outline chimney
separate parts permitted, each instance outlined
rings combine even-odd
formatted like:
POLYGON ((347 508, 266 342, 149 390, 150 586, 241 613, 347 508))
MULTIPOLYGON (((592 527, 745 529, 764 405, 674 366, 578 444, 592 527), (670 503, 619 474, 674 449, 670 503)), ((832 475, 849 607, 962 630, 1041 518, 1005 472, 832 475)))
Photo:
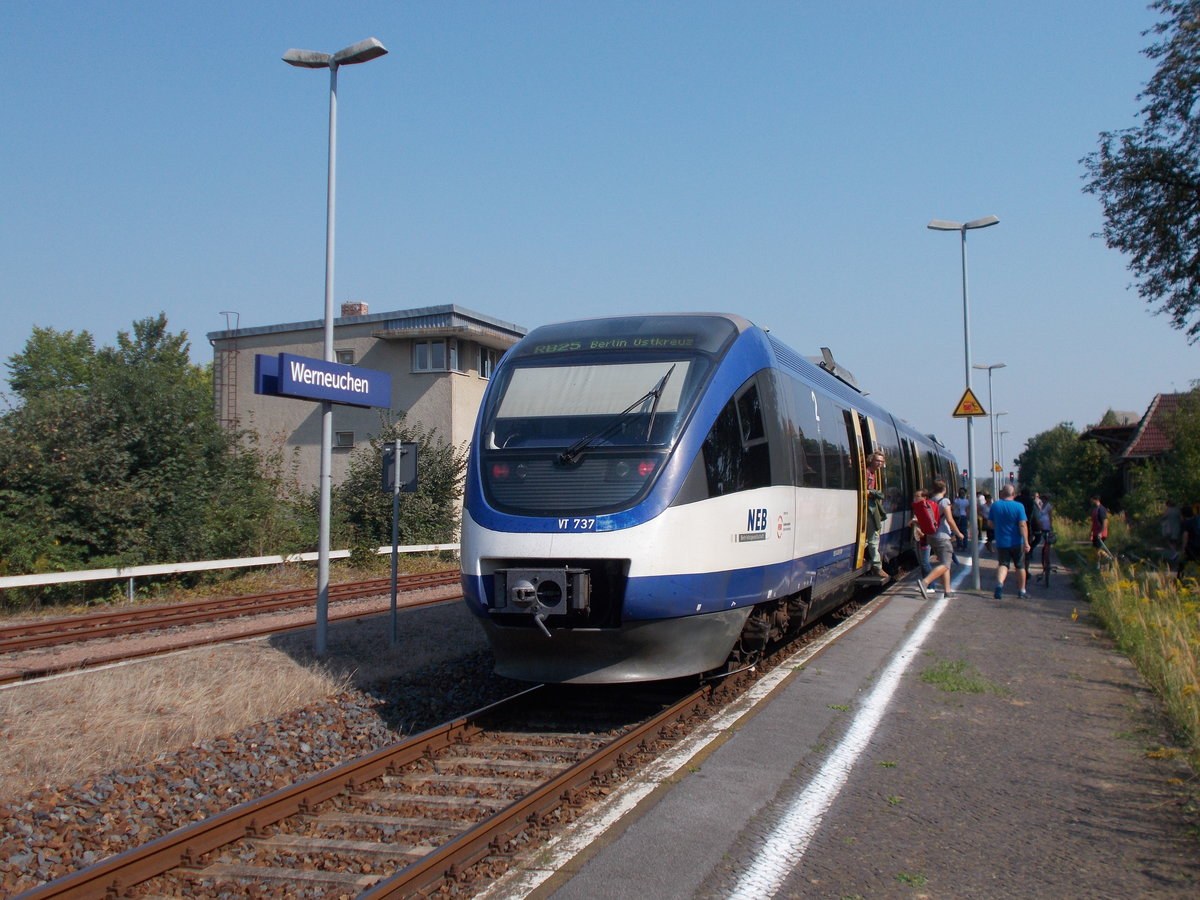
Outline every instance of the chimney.
POLYGON ((368 315, 368 304, 364 302, 344 302, 341 306, 341 317, 356 316, 368 315))

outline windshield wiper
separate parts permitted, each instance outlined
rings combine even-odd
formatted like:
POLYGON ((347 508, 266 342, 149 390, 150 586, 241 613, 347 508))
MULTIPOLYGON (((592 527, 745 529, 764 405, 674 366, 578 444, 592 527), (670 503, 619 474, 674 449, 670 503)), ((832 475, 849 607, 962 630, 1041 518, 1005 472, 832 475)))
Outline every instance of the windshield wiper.
POLYGON ((568 464, 573 462, 594 443, 608 436, 620 428, 634 411, 652 399, 653 401, 650 411, 650 420, 646 439, 649 440, 659 402, 666 384, 677 365, 673 364, 651 390, 641 396, 621 412, 606 426, 579 439, 561 453, 558 458, 560 464, 568 464))

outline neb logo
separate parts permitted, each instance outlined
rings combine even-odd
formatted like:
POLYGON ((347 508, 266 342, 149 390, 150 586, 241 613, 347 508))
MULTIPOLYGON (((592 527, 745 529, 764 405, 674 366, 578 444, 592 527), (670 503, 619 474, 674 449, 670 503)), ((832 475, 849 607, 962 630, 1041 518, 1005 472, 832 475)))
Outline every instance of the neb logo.
POLYGON ((764 508, 760 509, 752 509, 748 510, 747 531, 765 531, 767 527, 768 513, 767 509, 764 508))

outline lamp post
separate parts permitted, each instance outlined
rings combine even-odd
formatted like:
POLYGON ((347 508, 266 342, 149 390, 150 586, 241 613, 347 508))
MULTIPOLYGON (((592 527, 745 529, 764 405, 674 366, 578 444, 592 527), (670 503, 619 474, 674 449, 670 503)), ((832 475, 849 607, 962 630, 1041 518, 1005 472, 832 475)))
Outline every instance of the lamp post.
POLYGON ((992 373, 994 369, 1006 367, 1005 362, 989 365, 979 364, 974 364, 973 368, 980 370, 986 370, 988 374, 988 401, 990 436, 990 451, 992 455, 991 466, 991 479, 993 490, 993 497, 997 495, 996 474, 996 457, 995 426, 994 409, 992 393, 992 373))
MULTIPOLYGON (((998 497, 999 484, 1002 479, 999 472, 996 471, 996 465, 1003 466, 1003 458, 998 446, 996 446, 997 441, 994 445, 996 463, 993 467, 993 497, 998 497)), ((998 421, 999 417, 1005 415, 1009 414, 1008 411, 1000 411, 995 413, 992 418, 996 428, 1001 424, 998 421)))
POLYGON ((1004 462, 1003 455, 1003 435, 1010 433, 1008 430, 997 432, 997 437, 999 448, 998 453, 1002 466, 1004 462))
MULTIPOLYGON (((289 49, 282 57, 283 61, 297 67, 315 69, 326 68, 330 69, 330 88, 328 142, 327 196, 323 353, 326 362, 335 362, 333 320, 336 169, 337 72, 340 66, 363 63, 384 55, 388 52, 381 42, 372 37, 331 54, 307 50, 289 49)), ((322 404, 322 422, 319 491, 318 586, 315 637, 315 652, 319 657, 326 654, 329 577, 331 486, 332 482, 332 401, 324 400, 322 404)))
MULTIPOLYGON (((927 227, 932 230, 947 231, 959 231, 961 238, 962 279, 966 389, 971 390, 971 353, 966 242, 966 231, 991 226, 999 222, 998 216, 991 215, 964 223, 935 219, 930 221, 927 227)), ((978 527, 978 504, 974 471, 974 459, 973 416, 967 418, 967 446, 968 490, 970 506, 969 519, 969 534, 973 570, 972 587, 976 590, 980 589, 978 527)))

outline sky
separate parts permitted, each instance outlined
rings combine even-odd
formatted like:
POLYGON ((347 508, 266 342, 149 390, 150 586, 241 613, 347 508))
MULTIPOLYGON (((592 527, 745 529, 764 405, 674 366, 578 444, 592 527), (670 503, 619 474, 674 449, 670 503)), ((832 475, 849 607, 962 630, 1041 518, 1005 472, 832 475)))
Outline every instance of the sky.
MULTIPOLYGON (((289 47, 333 52, 373 36, 390 54, 338 72, 335 302, 366 301, 372 313, 452 303, 523 327, 606 314, 703 311, 740 313, 807 356, 826 346, 876 402, 945 443, 966 467, 967 426, 951 416, 967 384, 960 235, 926 229, 929 221, 1000 217, 999 225, 967 233, 971 363, 1006 365, 992 373, 971 371, 973 388, 1002 435, 1006 469, 1031 437, 1065 421, 1082 430, 1111 408, 1142 413, 1157 393, 1189 389, 1200 351, 1138 297, 1125 257, 1103 245, 1101 204, 1084 192, 1082 158, 1096 149, 1100 132, 1133 126, 1153 63, 1144 55, 1156 17, 1143 2, 1081 0, 785 2, 778 0, 461 0, 342 2, 0 0, 0 54, 10 61, 0 92, 0 313, 0 361, 22 351, 34 327, 89 333, 103 346, 140 319, 165 313, 172 332, 187 331, 196 364, 212 362, 208 332, 322 318, 324 305, 329 72, 291 67, 280 60, 289 47)), ((975 425, 975 470, 991 467, 989 420, 975 425)))

